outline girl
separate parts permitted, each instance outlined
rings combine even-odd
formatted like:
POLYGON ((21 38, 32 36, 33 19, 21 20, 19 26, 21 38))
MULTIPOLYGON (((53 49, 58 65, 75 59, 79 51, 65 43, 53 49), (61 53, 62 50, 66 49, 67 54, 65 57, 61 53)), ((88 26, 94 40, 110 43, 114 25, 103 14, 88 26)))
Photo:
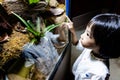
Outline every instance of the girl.
POLYGON ((77 40, 76 34, 74 28, 73 29, 72 25, 68 25, 68 29, 69 28, 72 35, 72 41, 75 46, 79 49, 84 49, 80 56, 78 57, 73 66, 73 67, 72 71, 75 77, 75 80, 108 80, 109 76, 109 58, 116 58, 120 56, 120 46, 119 48, 120 42, 120 37, 119 39, 120 33, 120 16, 116 14, 104 13, 106 14, 101 14, 97 15, 90 20, 86 28, 85 32, 81 35, 79 40, 77 40))

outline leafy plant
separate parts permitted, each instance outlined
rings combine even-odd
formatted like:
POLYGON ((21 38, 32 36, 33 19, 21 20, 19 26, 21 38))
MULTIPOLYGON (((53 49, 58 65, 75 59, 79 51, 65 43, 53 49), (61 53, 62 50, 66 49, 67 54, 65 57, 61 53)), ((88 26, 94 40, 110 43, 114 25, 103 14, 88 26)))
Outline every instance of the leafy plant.
POLYGON ((23 22, 26 27, 26 28, 29 32, 33 34, 34 38, 33 36, 31 43, 34 43, 39 42, 40 38, 45 36, 45 34, 48 30, 48 32, 59 26, 59 24, 52 24, 46 27, 42 28, 40 25, 40 18, 38 17, 36 22, 36 26, 29 20, 26 21, 21 17, 17 14, 13 12, 11 13, 13 14, 23 22))

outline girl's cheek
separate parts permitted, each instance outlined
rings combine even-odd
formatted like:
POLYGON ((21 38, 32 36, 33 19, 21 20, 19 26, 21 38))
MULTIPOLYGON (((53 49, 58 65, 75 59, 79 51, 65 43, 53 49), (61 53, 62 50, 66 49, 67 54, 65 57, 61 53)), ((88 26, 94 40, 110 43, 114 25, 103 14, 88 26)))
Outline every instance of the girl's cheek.
POLYGON ((84 38, 84 34, 86 33, 82 33, 80 37, 82 41, 84 38))
POLYGON ((81 44, 84 48, 85 47, 85 43, 86 44, 84 40, 81 39, 80 42, 81 40, 81 44))

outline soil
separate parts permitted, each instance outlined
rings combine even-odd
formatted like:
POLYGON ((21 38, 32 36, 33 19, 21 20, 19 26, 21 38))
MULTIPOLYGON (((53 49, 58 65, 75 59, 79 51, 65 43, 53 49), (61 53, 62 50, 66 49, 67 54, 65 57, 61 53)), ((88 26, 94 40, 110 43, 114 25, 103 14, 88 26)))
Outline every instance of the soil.
POLYGON ((2 47, 1 46, 2 49, 0 53, 0 67, 1 67, 8 61, 14 58, 20 57, 19 56, 21 53, 22 48, 24 45, 25 44, 30 41, 29 36, 29 35, 24 33, 18 32, 14 30, 13 31, 9 38, 9 41, 8 41, 4 43, 0 44, 2 47))

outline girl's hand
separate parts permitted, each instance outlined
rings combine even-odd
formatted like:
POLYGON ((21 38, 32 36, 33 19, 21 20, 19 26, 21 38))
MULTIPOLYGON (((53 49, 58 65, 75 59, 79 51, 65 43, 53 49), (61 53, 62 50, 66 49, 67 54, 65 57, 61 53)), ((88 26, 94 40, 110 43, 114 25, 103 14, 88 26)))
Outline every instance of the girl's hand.
POLYGON ((78 41, 76 33, 74 28, 73 23, 69 18, 67 15, 66 17, 68 21, 67 23, 66 21, 66 25, 70 32, 71 32, 72 36, 72 41, 73 45, 77 45, 78 41))
POLYGON ((73 23, 68 16, 66 16, 67 20, 66 24, 71 33, 75 33, 75 31, 73 23))
POLYGON ((64 27, 67 27, 72 34, 76 33, 75 32, 74 25, 73 27, 73 22, 68 23, 67 21, 65 24, 64 22, 64 27))
POLYGON ((62 29, 66 28, 69 29, 71 33, 75 33, 75 30, 73 26, 73 22, 70 20, 68 16, 66 16, 67 20, 67 22, 63 22, 61 25, 62 29))

